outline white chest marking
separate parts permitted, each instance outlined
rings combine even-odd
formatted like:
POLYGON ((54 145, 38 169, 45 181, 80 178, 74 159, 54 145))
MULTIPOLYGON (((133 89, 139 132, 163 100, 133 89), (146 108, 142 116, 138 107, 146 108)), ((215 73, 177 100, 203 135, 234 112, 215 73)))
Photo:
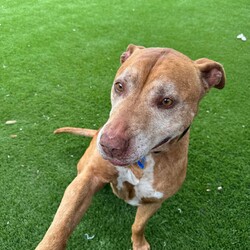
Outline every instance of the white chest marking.
POLYGON ((118 176, 117 182, 118 180, 118 184, 117 186, 118 190, 121 190, 123 186, 123 183, 126 182, 126 181, 135 186, 136 185, 138 185, 139 181, 140 180, 136 178, 132 171, 128 168, 121 167, 117 167, 118 173, 119 173, 118 176))
POLYGON ((146 162, 142 177, 141 179, 137 179, 133 173, 129 168, 119 167, 117 167, 118 173, 119 173, 118 178, 118 182, 117 186, 118 190, 121 190, 123 186, 123 182, 127 181, 133 185, 134 185, 135 193, 135 197, 131 200, 130 200, 126 202, 132 205, 137 206, 139 205, 142 198, 155 198, 159 199, 163 197, 163 193, 161 192, 156 191, 153 187, 154 175, 154 166, 155 162, 151 156, 147 156, 146 158, 146 162))

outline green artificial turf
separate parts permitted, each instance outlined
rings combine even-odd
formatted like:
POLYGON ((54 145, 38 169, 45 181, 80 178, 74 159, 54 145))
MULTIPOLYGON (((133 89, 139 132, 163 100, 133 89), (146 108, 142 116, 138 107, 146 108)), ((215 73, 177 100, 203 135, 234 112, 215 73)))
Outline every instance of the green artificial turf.
MULTIPOLYGON (((0 249, 34 249, 50 224, 66 187, 76 175, 76 164, 89 143, 89 139, 68 135, 55 136, 52 132, 55 128, 66 126, 97 128, 104 124, 109 114, 110 104, 109 98, 112 81, 119 64, 120 55, 130 43, 152 47, 172 47, 195 59, 206 57, 219 61, 224 65, 227 75, 227 86, 221 91, 213 89, 202 101, 199 114, 192 126, 189 156, 189 165, 186 182, 177 194, 164 203, 163 207, 150 221, 146 230, 146 236, 153 249, 185 249, 249 249, 249 156, 249 116, 250 104, 249 85, 250 45, 249 21, 250 6, 247 0, 229 1, 201 0, 185 1, 167 0, 138 1, 126 0, 121 1, 75 0, 71 1, 47 0, 40 1, 30 0, 17 1, 3 0, 0 4, 0 171, 1 178, 0 191, 0 249), (243 32, 249 40, 243 42, 235 37, 243 32), (17 120, 15 125, 4 125, 7 120, 17 120)), ((68 249, 92 249, 96 250, 117 249, 131 249, 130 238, 135 209, 115 197, 108 186, 96 195, 89 210, 69 240, 68 249), (85 238, 85 233, 96 236, 91 241, 85 238)))

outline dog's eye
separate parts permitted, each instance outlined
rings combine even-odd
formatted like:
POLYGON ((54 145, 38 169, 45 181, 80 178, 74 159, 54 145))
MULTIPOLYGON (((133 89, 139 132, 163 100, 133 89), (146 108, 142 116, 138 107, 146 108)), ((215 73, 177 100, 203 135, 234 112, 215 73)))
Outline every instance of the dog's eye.
POLYGON ((120 82, 116 82, 114 86, 115 92, 117 92, 119 94, 123 92, 124 91, 124 87, 122 83, 120 82))
POLYGON ((168 108, 172 107, 172 106, 174 102, 172 99, 168 98, 164 98, 159 104, 159 106, 158 104, 159 108, 167 109, 168 108))

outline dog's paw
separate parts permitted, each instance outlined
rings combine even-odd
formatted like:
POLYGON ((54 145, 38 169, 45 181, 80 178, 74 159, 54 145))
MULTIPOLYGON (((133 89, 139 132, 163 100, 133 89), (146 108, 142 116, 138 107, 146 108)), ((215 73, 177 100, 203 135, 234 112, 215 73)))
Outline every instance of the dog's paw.
POLYGON ((143 245, 141 245, 133 244, 133 250, 150 250, 150 246, 148 242, 146 240, 146 243, 145 241, 143 245))

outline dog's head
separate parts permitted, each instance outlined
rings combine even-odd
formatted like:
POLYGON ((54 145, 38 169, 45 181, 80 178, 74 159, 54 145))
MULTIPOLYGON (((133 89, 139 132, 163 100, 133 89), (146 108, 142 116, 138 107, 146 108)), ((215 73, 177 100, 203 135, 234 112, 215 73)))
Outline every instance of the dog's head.
POLYGON ((112 107, 108 121, 101 130, 98 137, 98 148, 102 156, 115 165, 123 166, 132 164, 140 159, 151 151, 158 150, 158 146, 163 142, 171 141, 173 139, 179 137, 192 122, 197 112, 199 101, 212 86, 222 90, 225 83, 225 74, 222 65, 214 61, 205 58, 193 61, 184 55, 172 49, 160 48, 145 48, 141 46, 129 45, 126 52, 121 55, 121 66, 116 74, 111 93, 111 99, 112 107))

